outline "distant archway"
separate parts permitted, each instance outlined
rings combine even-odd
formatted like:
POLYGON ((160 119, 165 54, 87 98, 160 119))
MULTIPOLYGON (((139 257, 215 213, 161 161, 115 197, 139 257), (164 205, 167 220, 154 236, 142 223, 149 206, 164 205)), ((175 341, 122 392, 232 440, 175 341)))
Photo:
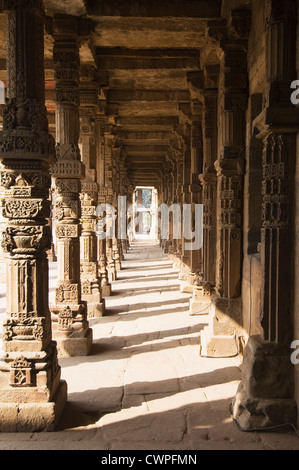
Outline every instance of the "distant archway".
POLYGON ((136 187, 133 196, 133 238, 138 239, 158 239, 158 203, 157 190, 153 187, 136 187))

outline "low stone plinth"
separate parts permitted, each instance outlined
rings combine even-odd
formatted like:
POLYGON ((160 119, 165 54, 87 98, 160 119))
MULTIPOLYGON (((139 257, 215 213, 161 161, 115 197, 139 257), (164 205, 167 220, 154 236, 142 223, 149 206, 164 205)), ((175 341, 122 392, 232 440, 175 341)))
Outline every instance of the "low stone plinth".
POLYGON ((107 285, 103 285, 101 286, 102 294, 103 297, 107 297, 111 296, 112 288, 111 289, 111 284, 108 283, 107 285))
POLYGON ((87 320, 85 311, 86 307, 85 302, 78 305, 58 305, 51 307, 53 339, 56 341, 57 345, 58 356, 62 357, 85 356, 89 355, 92 344, 92 331, 87 320))
POLYGON ((205 294, 205 292, 202 286, 194 285, 192 291, 192 297, 189 302, 189 314, 192 315, 207 315, 209 312, 209 308, 211 305, 211 295, 207 294, 205 294))
POLYGON ((56 343, 57 341, 57 345, 58 357, 63 357, 88 356, 90 354, 92 345, 93 337, 92 329, 90 327, 86 332, 84 336, 80 337, 55 337, 56 343))
POLYGON ((290 358, 290 352, 289 348, 275 343, 263 340, 260 335, 250 336, 244 351, 241 380, 235 397, 232 403, 232 417, 243 431, 261 430, 286 424, 292 424, 296 427, 297 417, 297 408, 295 400, 293 398, 293 367, 290 358))
POLYGON ((25 403, 19 402, 14 403, 10 402, 6 403, 0 402, 0 432, 49 432, 55 430, 63 412, 67 399, 67 385, 65 381, 61 380, 54 396, 52 400, 46 403, 40 402, 25 403))
POLYGON ((208 320, 208 324, 201 332, 201 348, 200 353, 202 356, 213 357, 227 357, 239 355, 239 338, 243 336, 244 332, 241 325, 241 299, 232 299, 222 298, 215 295, 211 299, 211 306, 208 320))

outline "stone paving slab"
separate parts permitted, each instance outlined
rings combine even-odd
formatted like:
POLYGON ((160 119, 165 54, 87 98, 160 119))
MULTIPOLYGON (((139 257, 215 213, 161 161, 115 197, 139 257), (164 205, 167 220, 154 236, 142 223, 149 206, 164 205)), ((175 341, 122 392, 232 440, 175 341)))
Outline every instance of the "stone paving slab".
MULTIPOLYGON (((242 433, 230 418, 229 405, 236 392, 240 377, 241 358, 206 358, 199 355, 200 332, 208 320, 205 315, 189 315, 190 294, 181 293, 177 274, 158 246, 146 246, 140 243, 131 249, 127 255, 117 279, 112 285, 114 294, 106 299, 107 311, 105 317, 90 320, 94 338, 91 356, 58 359, 62 369, 62 378, 68 382, 68 402, 58 429, 50 433, 0 433, 0 450, 100 450, 104 451, 139 450, 187 451, 196 450, 299 450, 299 436, 291 429, 273 433, 242 433)), ((50 300, 55 292, 56 264, 50 263, 50 300)), ((5 304, 5 286, 0 284, 0 321, 4 320, 5 304)))

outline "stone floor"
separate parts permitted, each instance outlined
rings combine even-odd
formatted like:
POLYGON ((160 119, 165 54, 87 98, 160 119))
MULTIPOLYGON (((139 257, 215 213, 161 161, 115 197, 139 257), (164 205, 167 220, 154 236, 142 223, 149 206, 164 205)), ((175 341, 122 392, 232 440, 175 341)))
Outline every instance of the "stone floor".
MULTIPOLYGON (((156 450, 171 451, 210 450, 299 450, 299 438, 295 430, 290 428, 280 432, 245 433, 240 431, 230 417, 229 406, 240 379, 240 358, 218 359, 204 358, 199 355, 200 332, 206 321, 206 315, 189 315, 188 308, 190 295, 181 293, 177 273, 159 247, 152 242, 139 241, 134 244, 125 256, 123 267, 113 285, 113 295, 106 299, 107 312, 104 318, 90 320, 94 338, 92 354, 88 357, 60 358, 62 377, 68 382, 68 402, 57 432, 39 433, 0 434, 0 450, 156 450)), ((50 263, 50 302, 53 298, 56 279, 56 264, 50 263)), ((0 319, 2 325, 5 309, 5 284, 0 286, 0 319)))

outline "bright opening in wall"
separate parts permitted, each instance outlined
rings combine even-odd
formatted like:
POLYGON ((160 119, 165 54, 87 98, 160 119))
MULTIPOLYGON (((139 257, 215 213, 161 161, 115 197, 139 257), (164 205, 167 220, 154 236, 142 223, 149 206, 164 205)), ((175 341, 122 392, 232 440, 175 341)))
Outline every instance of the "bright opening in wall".
POLYGON ((150 239, 154 240, 158 238, 158 201, 157 190, 153 187, 136 187, 133 196, 133 238, 138 239, 150 239))

